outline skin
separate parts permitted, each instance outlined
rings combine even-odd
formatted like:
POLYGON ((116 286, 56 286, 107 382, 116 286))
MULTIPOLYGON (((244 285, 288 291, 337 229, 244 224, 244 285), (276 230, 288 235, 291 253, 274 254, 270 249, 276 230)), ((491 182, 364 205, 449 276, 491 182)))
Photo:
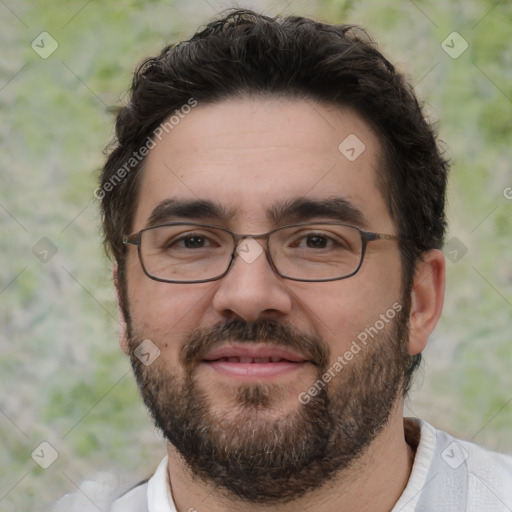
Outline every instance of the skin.
MULTIPOLYGON (((144 228, 154 207, 167 198, 209 199, 237 212, 225 226, 235 232, 259 234, 276 227, 267 221, 264 211, 274 202, 297 197, 320 199, 340 195, 362 211, 368 222, 367 230, 387 234, 397 234, 376 181, 380 158, 380 145, 377 137, 366 122, 353 110, 302 100, 246 98, 195 107, 148 155, 135 212, 132 233, 144 228), (356 134, 367 149, 352 163, 339 152, 338 146, 349 134, 356 134)), ((169 284, 151 280, 144 274, 133 246, 128 248, 127 269, 128 297, 134 332, 142 339, 149 338, 160 348, 161 363, 176 375, 183 376, 183 370, 178 359, 185 336, 198 327, 205 328, 237 317, 248 322, 261 318, 271 318, 322 338, 329 345, 333 359, 349 349, 352 340, 400 299, 401 267, 397 242, 380 241, 369 244, 363 265, 357 274, 347 279, 322 283, 302 283, 283 279, 274 273, 263 255, 250 264, 238 257, 226 276, 217 281, 197 284, 169 284)), ((249 504, 227 499, 203 482, 194 480, 173 445, 168 445, 169 469, 173 498, 179 512, 183 512, 192 507, 211 511, 312 510, 323 512, 350 510, 385 512, 393 507, 406 486, 415 454, 404 440, 403 401, 400 397, 393 408, 389 423, 354 467, 337 475, 331 482, 294 502, 270 507, 249 504)), ((411 355, 422 351, 440 316, 444 293, 444 258, 441 251, 431 250, 418 266, 415 276, 410 316, 408 350, 411 355)), ((312 368, 306 366, 300 371, 278 377, 276 381, 288 391, 279 395, 279 404, 259 412, 258 421, 273 421, 299 408, 297 396, 312 385, 316 377, 312 368)), ((197 370, 198 384, 207 392, 212 409, 229 416, 233 381, 206 368, 197 370)), ((125 331, 120 331, 120 345, 128 355, 129 346, 125 331)), ((117 271, 114 267, 114 279, 117 287, 117 271)))

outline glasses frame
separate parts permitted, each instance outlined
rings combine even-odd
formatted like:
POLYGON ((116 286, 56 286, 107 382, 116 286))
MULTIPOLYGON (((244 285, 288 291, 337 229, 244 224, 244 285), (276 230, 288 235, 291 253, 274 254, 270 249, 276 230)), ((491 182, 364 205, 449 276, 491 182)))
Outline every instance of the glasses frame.
POLYGON ((306 222, 286 225, 278 227, 266 233, 260 234, 238 234, 233 232, 226 228, 217 225, 196 223, 192 222, 173 222, 161 224, 144 228, 138 232, 130 235, 122 235, 122 242, 125 247, 128 244, 137 246, 139 260, 143 270, 147 277, 156 281, 177 284, 193 284, 209 282, 218 280, 224 277, 231 268, 236 257, 239 242, 247 238, 260 239, 265 239, 265 253, 269 264, 273 271, 279 276, 285 279, 302 282, 327 282, 345 279, 353 276, 360 270, 365 256, 368 243, 380 240, 401 241, 406 240, 396 235, 384 234, 366 231, 352 225, 346 223, 333 221, 321 221, 317 222, 306 222), (170 280, 157 277, 149 273, 145 267, 141 251, 141 242, 142 234, 146 231, 162 227, 179 225, 194 226, 200 228, 214 228, 230 234, 233 240, 234 247, 231 258, 225 271, 217 276, 208 279, 189 281, 170 280), (280 230, 288 228, 295 227, 319 225, 333 225, 349 227, 358 231, 362 242, 362 246, 359 264, 355 270, 349 274, 340 277, 323 279, 301 279, 288 276, 280 272, 275 265, 270 252, 269 241, 272 234, 280 230))

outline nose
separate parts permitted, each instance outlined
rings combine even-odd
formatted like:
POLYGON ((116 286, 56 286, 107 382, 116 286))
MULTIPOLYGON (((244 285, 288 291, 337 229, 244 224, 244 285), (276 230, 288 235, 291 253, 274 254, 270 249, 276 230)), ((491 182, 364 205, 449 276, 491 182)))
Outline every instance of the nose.
POLYGON ((261 318, 278 318, 289 313, 292 307, 292 298, 287 286, 281 277, 273 271, 266 254, 263 244, 250 237, 241 241, 238 245, 235 252, 235 258, 227 274, 221 278, 212 303, 217 312, 229 319, 237 317, 248 322, 253 322, 261 318))

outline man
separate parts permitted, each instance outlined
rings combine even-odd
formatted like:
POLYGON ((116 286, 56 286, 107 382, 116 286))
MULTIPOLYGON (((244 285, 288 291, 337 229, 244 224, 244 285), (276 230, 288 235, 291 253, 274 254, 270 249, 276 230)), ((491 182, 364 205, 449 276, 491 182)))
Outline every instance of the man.
POLYGON ((130 357, 142 397, 168 443, 168 452, 151 479, 112 499, 102 511, 318 511, 471 511, 512 510, 512 459, 455 439, 418 419, 403 419, 403 405, 413 373, 442 311, 445 271, 442 246, 445 229, 445 190, 448 165, 409 85, 358 27, 333 26, 298 17, 272 19, 244 9, 210 23, 188 41, 165 48, 159 57, 147 59, 135 73, 130 100, 117 116, 117 140, 103 170, 99 189, 106 243, 115 260, 114 277, 124 324, 119 343, 130 357))

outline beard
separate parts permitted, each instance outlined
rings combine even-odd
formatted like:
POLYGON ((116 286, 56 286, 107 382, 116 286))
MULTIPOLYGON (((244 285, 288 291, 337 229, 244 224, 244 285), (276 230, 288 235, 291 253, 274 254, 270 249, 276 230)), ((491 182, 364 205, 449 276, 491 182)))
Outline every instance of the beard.
POLYGON ((206 389, 197 382, 196 370, 203 356, 215 345, 229 341, 244 342, 264 341, 308 355, 316 371, 315 381, 320 380, 333 363, 329 347, 321 338, 302 333, 268 318, 250 324, 238 319, 209 329, 195 330, 186 339, 180 358, 185 376, 173 375, 160 359, 145 367, 132 353, 144 338, 133 335, 131 320, 127 318, 132 365, 141 395, 157 427, 180 454, 194 477, 221 491, 228 497, 251 503, 273 504, 290 502, 325 484, 335 476, 356 463, 387 424, 398 397, 404 392, 405 377, 411 358, 407 351, 409 305, 402 301, 402 309, 384 330, 375 335, 334 378, 305 403, 297 398, 297 408, 286 414, 275 415, 281 399, 291 392, 284 384, 240 383, 231 385, 231 406, 214 407, 206 389))

